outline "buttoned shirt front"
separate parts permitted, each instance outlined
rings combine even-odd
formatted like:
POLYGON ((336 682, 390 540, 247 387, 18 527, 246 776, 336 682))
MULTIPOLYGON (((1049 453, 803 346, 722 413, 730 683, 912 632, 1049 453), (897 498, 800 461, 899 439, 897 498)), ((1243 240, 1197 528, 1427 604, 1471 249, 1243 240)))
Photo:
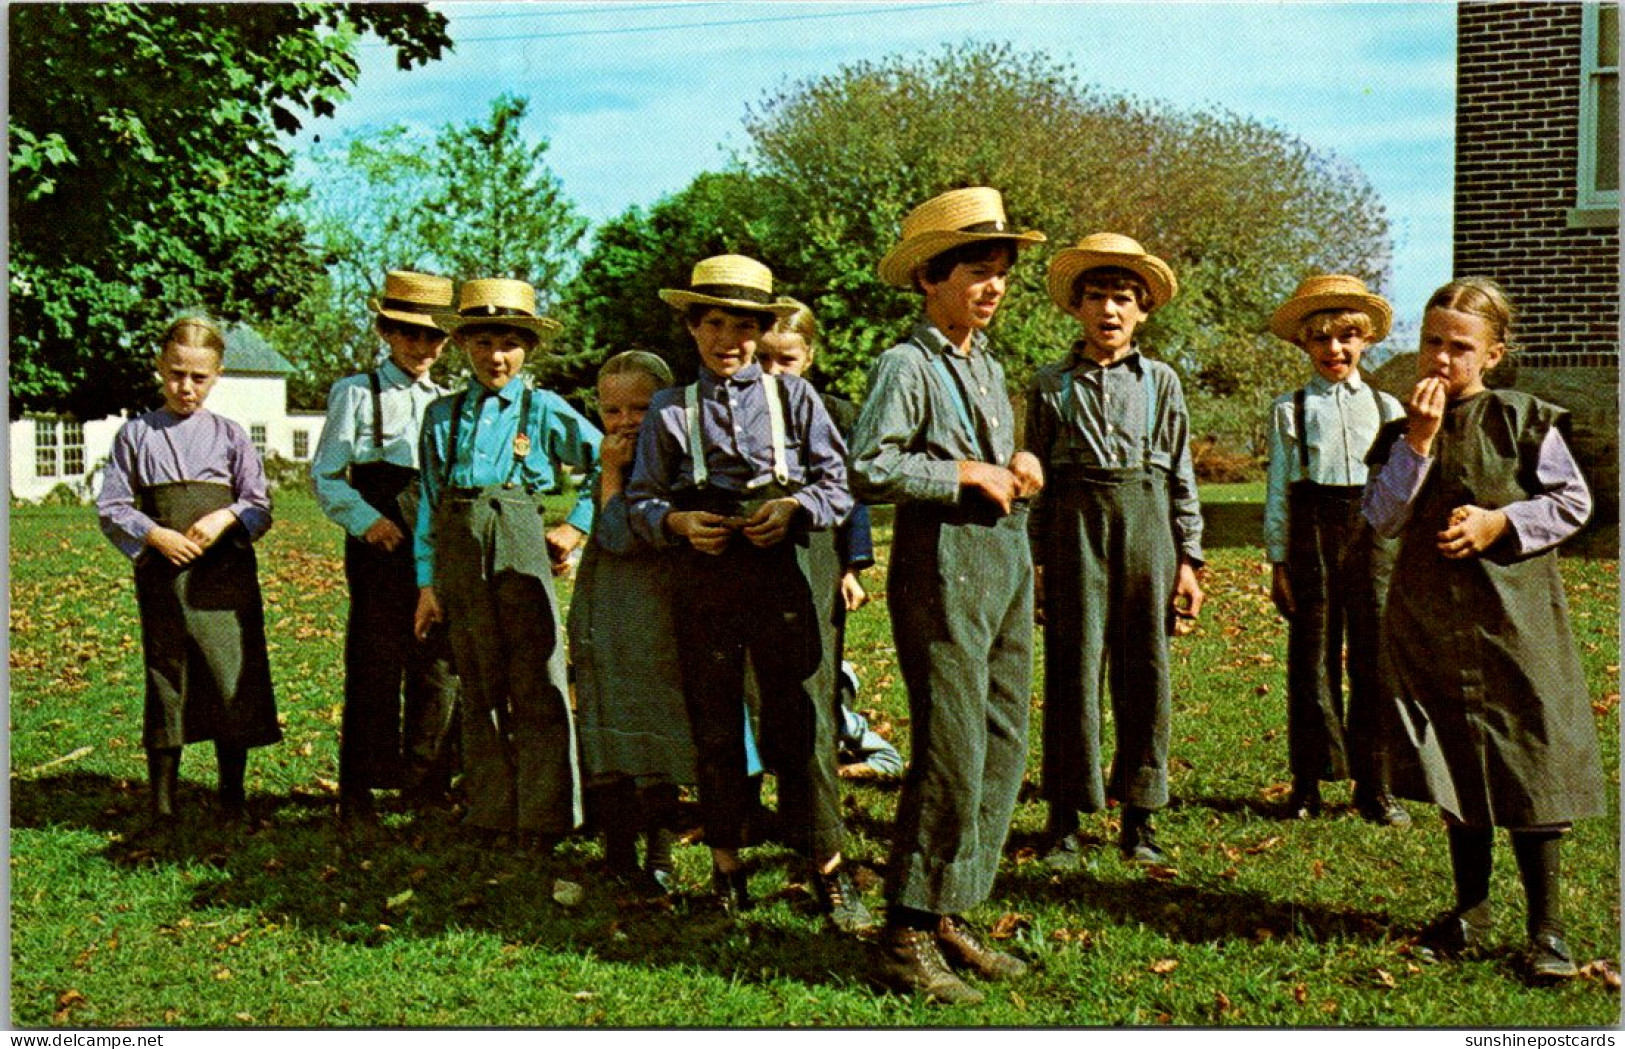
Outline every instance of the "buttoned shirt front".
POLYGON ((1361 486, 1367 482, 1366 457, 1382 424, 1405 414, 1403 407, 1393 396, 1377 391, 1356 373, 1341 382, 1330 382, 1317 374, 1303 387, 1305 436, 1298 435, 1294 393, 1283 394, 1273 402, 1270 419, 1269 454, 1263 538, 1271 562, 1282 563, 1287 557, 1288 489, 1294 481, 1307 480, 1317 484, 1337 486, 1361 486), (1308 446, 1308 472, 1303 471, 1302 443, 1308 446))
MULTIPOLYGON (((774 457, 766 390, 759 365, 754 362, 725 378, 702 368, 697 384, 701 441, 709 486, 742 494, 763 488, 774 480, 774 457)), ((785 459, 794 499, 806 510, 811 529, 830 529, 845 519, 853 507, 845 463, 846 446, 813 386, 794 375, 776 376, 784 395, 785 459)), ((686 403, 686 387, 670 387, 657 392, 642 423, 632 473, 625 490, 634 528, 649 542, 669 546, 677 540, 662 526, 676 491, 694 486, 694 468, 686 403)))
POLYGON ((958 462, 969 461, 1007 465, 1015 453, 1014 415, 1005 386, 1003 367, 988 351, 986 337, 973 331, 969 352, 958 350, 934 324, 922 317, 912 329, 909 340, 883 352, 871 371, 868 394, 853 429, 852 480, 857 497, 870 503, 956 503, 960 493, 958 462))
MULTIPOLYGON (((462 394, 445 395, 428 406, 422 432, 419 455, 422 492, 414 540, 419 587, 431 585, 434 565, 433 522, 445 488, 474 489, 508 484, 534 493, 558 489, 557 463, 589 473, 596 468, 601 431, 555 393, 532 387, 529 417, 523 421, 524 441, 518 441, 527 382, 517 378, 495 392, 472 380, 462 394), (455 422, 455 463, 447 464, 455 422)), ((590 484, 581 485, 581 494, 566 521, 586 533, 592 530, 593 510, 590 484)))
POLYGON ((381 462, 417 470, 419 463, 419 439, 427 406, 447 392, 426 375, 414 379, 387 357, 377 368, 382 442, 376 430, 370 372, 349 376, 334 383, 328 397, 326 421, 310 467, 315 493, 325 515, 358 539, 382 517, 349 482, 348 473, 350 466, 381 462))
POLYGON ((1176 544, 1182 557, 1198 566, 1203 563, 1201 540, 1203 525, 1189 441, 1189 419, 1181 384, 1171 367, 1133 350, 1104 366, 1086 355, 1082 341, 1075 343, 1068 358, 1037 370, 1029 387, 1025 445, 1048 471, 1055 466, 1125 469, 1148 465, 1167 473, 1176 544))

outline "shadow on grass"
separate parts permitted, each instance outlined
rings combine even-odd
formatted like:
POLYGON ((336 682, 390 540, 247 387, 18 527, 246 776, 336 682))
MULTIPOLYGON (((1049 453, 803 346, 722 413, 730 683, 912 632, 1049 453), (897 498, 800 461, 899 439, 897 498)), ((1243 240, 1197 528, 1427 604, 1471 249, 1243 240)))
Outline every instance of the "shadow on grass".
MULTIPOLYGON (((12 783, 11 822, 13 829, 83 829, 114 836, 101 853, 115 867, 132 871, 170 866, 185 870, 194 911, 239 908, 347 942, 375 945, 397 937, 433 938, 452 931, 491 933, 512 944, 589 954, 601 959, 646 967, 697 966, 746 983, 790 978, 813 986, 868 979, 872 962, 867 945, 785 920, 779 905, 815 921, 812 897, 794 885, 775 892, 737 922, 709 909, 701 898, 670 904, 614 889, 585 839, 573 836, 551 856, 471 842, 453 826, 449 813, 387 814, 379 828, 360 838, 341 832, 331 814, 331 799, 297 792, 291 797, 252 796, 250 827, 221 825, 211 811, 212 790, 183 781, 177 825, 164 831, 141 833, 145 804, 144 785, 93 774, 75 773, 12 783), (582 902, 568 907, 554 898, 559 880, 584 888, 582 902)), ((750 865, 754 873, 795 862, 763 849, 750 865)), ((709 892, 709 885, 684 885, 685 895, 709 892)))
POLYGON ((1204 503, 1201 508, 1204 523, 1202 541, 1204 548, 1259 547, 1262 541, 1264 508, 1262 502, 1240 502, 1236 503, 1204 503))

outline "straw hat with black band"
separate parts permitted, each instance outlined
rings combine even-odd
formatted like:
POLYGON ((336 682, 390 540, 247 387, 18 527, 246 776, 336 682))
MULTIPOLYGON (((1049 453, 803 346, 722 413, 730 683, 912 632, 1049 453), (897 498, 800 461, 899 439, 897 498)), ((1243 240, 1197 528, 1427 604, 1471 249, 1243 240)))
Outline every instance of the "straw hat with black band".
POLYGON ((784 316, 795 312, 799 305, 774 297, 772 271, 765 265, 747 256, 728 254, 706 258, 695 264, 691 272, 690 286, 686 289, 661 289, 658 294, 661 299, 678 310, 685 311, 691 306, 707 306, 784 316))
POLYGON ((451 333, 470 326, 495 324, 529 331, 540 337, 560 330, 559 322, 535 313, 535 290, 529 283, 515 279, 499 278, 486 278, 466 281, 460 289, 457 313, 436 313, 433 320, 436 325, 451 333))
POLYGON ((1121 234, 1102 232, 1083 237, 1076 245, 1057 252, 1050 262, 1047 284, 1051 299, 1067 314, 1075 313, 1075 305, 1072 301, 1073 287, 1079 275, 1091 269, 1110 267, 1125 269, 1137 275, 1145 284, 1152 300, 1147 314, 1166 304, 1177 294, 1178 284, 1171 267, 1161 259, 1148 253, 1138 241, 1121 234))
POLYGON ((454 301, 453 283, 449 278, 410 271, 390 271, 386 274, 382 296, 369 297, 368 308, 380 317, 406 324, 427 328, 440 328, 433 315, 451 307, 454 301))
POLYGON ((1367 342, 1379 342, 1388 335, 1392 320, 1392 307, 1386 300, 1370 291, 1363 281, 1350 275, 1329 274, 1311 276, 1302 281, 1291 298, 1276 310, 1270 321, 1270 331, 1285 341, 1299 343, 1299 328, 1302 320, 1315 313, 1328 310, 1354 310, 1367 314, 1374 328, 1367 342))
POLYGON ((883 257, 878 267, 880 278, 891 286, 913 290, 915 270, 933 258, 960 245, 981 241, 1006 240, 1019 247, 1046 241, 1045 234, 1034 230, 1016 232, 1011 229, 1006 217, 1001 192, 990 187, 971 187, 946 192, 919 205, 903 220, 900 241, 883 257))

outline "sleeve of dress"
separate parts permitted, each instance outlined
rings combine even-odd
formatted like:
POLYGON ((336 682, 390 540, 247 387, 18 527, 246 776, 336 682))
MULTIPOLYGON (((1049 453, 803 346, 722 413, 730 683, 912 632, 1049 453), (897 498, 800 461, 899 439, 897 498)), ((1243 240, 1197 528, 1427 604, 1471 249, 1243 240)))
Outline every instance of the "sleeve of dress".
POLYGON ((1170 456, 1173 466, 1169 479, 1175 541, 1181 558, 1198 567, 1205 563, 1202 545, 1204 523, 1201 511, 1189 437, 1189 415, 1177 376, 1169 368, 1167 373, 1170 378, 1170 456))
POLYGON ((853 508, 853 497, 848 484, 846 444, 822 402, 810 384, 800 383, 794 406, 798 422, 805 437, 803 447, 807 484, 793 494, 808 515, 812 529, 818 530, 834 528, 847 518, 853 508))
POLYGON ((1391 539, 1400 534, 1409 519, 1413 503, 1420 491, 1434 460, 1417 454, 1405 440, 1405 424, 1401 422, 1383 429, 1367 461, 1369 465, 1380 468, 1368 480, 1362 499, 1362 514, 1378 535, 1391 539))
POLYGON ((1592 497, 1568 446, 1557 427, 1553 426, 1547 432, 1540 446, 1536 467, 1536 477, 1543 490, 1533 498, 1510 504, 1501 508, 1507 517, 1521 555, 1530 555, 1557 545, 1574 535, 1590 517, 1593 508, 1592 497))
POLYGON ((1284 563, 1287 558, 1288 506, 1287 491, 1291 478, 1296 435, 1289 432, 1292 415, 1292 403, 1289 397, 1285 402, 1279 399, 1272 404, 1270 416, 1268 441, 1269 455, 1263 525, 1263 538, 1268 559, 1273 563, 1284 563))
POLYGON ((435 560, 433 523, 441 492, 441 483, 445 467, 443 443, 448 426, 440 421, 450 419, 450 410, 443 406, 448 399, 443 398, 432 403, 426 411, 419 439, 419 477, 420 495, 413 537, 414 560, 417 585, 421 588, 433 585, 435 560))
POLYGON ((272 505, 262 459, 253 446, 245 430, 238 424, 232 423, 229 429, 230 437, 232 484, 235 501, 229 508, 238 519, 251 543, 259 539, 272 527, 272 505))
POLYGON ((605 501, 598 509, 590 540, 607 552, 615 554, 626 554, 634 548, 638 541, 632 527, 628 504, 624 492, 618 492, 605 501))
POLYGON ((921 427, 927 422, 928 403, 925 374, 916 354, 888 351, 879 358, 870 375, 869 391, 853 429, 851 464, 853 493, 863 501, 873 503, 920 502, 955 503, 959 497, 958 462, 910 450, 921 427))
POLYGON ((333 385, 329 393, 326 418, 310 467, 310 472, 317 501, 325 516, 345 530, 347 534, 360 538, 383 516, 365 501, 348 480, 348 468, 355 459, 356 451, 357 398, 365 392, 361 386, 341 380, 333 385))
POLYGON ((134 475, 135 447, 132 427, 136 420, 131 420, 123 425, 117 433, 103 477, 103 486, 97 500, 98 518, 101 531, 118 550, 133 561, 144 551, 146 535, 156 526, 156 522, 136 508, 134 494, 134 475))

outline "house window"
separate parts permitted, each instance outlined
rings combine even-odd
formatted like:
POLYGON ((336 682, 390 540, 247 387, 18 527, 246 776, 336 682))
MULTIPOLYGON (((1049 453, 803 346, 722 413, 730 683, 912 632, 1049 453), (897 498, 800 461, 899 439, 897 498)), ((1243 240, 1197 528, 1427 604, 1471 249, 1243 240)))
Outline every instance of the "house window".
POLYGON ((61 423, 62 431, 62 471, 65 476, 76 477, 85 473, 85 464, 84 429, 81 421, 65 420, 61 423))
POLYGON ((267 447, 267 428, 265 424, 256 423, 250 425, 249 431, 251 442, 257 454, 262 458, 266 455, 267 447))
POLYGON ((58 425, 55 419, 34 419, 36 466, 36 477, 50 478, 59 476, 58 447, 58 425))
POLYGON ((1582 4, 1582 37, 1579 182, 1577 203, 1580 208, 1606 209, 1616 212, 1619 205, 1619 165, 1618 4, 1582 4))
POLYGON ((295 429, 292 433, 292 449, 293 457, 298 460, 309 459, 309 434, 307 430, 301 429, 295 429))

